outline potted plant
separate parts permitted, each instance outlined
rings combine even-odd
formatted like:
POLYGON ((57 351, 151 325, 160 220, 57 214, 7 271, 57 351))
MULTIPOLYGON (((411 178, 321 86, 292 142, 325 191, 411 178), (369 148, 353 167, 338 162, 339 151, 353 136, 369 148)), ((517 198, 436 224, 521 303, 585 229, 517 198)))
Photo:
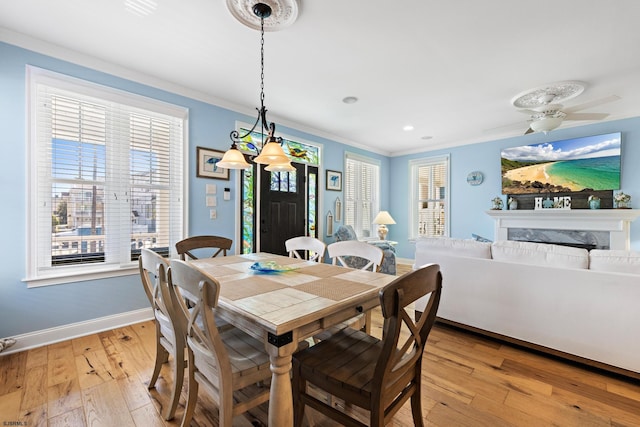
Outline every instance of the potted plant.
POLYGON ((630 204, 631 196, 621 191, 615 194, 614 195, 615 208, 630 208, 630 204))

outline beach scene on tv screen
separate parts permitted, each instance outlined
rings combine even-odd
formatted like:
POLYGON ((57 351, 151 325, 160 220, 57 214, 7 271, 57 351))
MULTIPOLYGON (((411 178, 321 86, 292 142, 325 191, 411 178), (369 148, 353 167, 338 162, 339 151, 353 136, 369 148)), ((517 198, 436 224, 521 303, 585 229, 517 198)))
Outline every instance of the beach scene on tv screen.
POLYGON ((529 194, 534 193, 615 190, 620 188, 621 146, 621 133, 605 134, 503 149, 501 153, 502 185, 502 194, 529 194))

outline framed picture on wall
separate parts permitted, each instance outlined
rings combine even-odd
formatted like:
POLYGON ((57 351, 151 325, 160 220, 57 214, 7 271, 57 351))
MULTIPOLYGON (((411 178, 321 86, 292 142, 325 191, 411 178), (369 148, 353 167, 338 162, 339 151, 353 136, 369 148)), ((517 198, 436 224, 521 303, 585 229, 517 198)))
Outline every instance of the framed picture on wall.
POLYGON ((200 147, 197 147, 197 177, 220 179, 229 180, 229 169, 218 167, 217 163, 223 158, 224 152, 217 150, 200 147))
POLYGON ((326 170, 326 190, 338 191, 342 191, 342 173, 338 171, 326 170))

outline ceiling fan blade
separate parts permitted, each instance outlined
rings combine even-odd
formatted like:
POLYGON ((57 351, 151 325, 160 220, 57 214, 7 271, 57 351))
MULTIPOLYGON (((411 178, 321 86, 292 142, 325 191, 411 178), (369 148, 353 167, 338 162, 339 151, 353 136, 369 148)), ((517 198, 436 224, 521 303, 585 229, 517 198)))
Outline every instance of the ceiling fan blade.
POLYGON ((507 124, 491 128, 485 129, 483 129, 483 132, 488 133, 496 132, 500 132, 512 130, 516 130, 522 127, 525 122, 526 124, 526 121, 517 121, 519 122, 514 122, 507 124))
POLYGON ((594 100, 581 104, 572 107, 566 108, 563 111, 567 113, 567 114, 586 109, 590 108, 621 99, 618 95, 612 95, 610 96, 594 100))
POLYGON ((609 116, 609 114, 607 113, 570 113, 563 119, 566 120, 602 120, 609 116))

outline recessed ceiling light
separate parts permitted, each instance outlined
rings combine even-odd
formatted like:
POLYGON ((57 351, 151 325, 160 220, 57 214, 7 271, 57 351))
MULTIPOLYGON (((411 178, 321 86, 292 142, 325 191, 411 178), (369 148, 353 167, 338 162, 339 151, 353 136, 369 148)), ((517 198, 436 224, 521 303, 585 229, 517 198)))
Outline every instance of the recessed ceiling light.
POLYGON ((403 130, 406 131, 410 131, 414 130, 414 126, 410 125, 407 125, 403 127, 403 130))
POLYGON ((358 100, 358 98, 354 96, 348 96, 344 98, 343 98, 342 102, 346 104, 353 104, 357 102, 358 100))

